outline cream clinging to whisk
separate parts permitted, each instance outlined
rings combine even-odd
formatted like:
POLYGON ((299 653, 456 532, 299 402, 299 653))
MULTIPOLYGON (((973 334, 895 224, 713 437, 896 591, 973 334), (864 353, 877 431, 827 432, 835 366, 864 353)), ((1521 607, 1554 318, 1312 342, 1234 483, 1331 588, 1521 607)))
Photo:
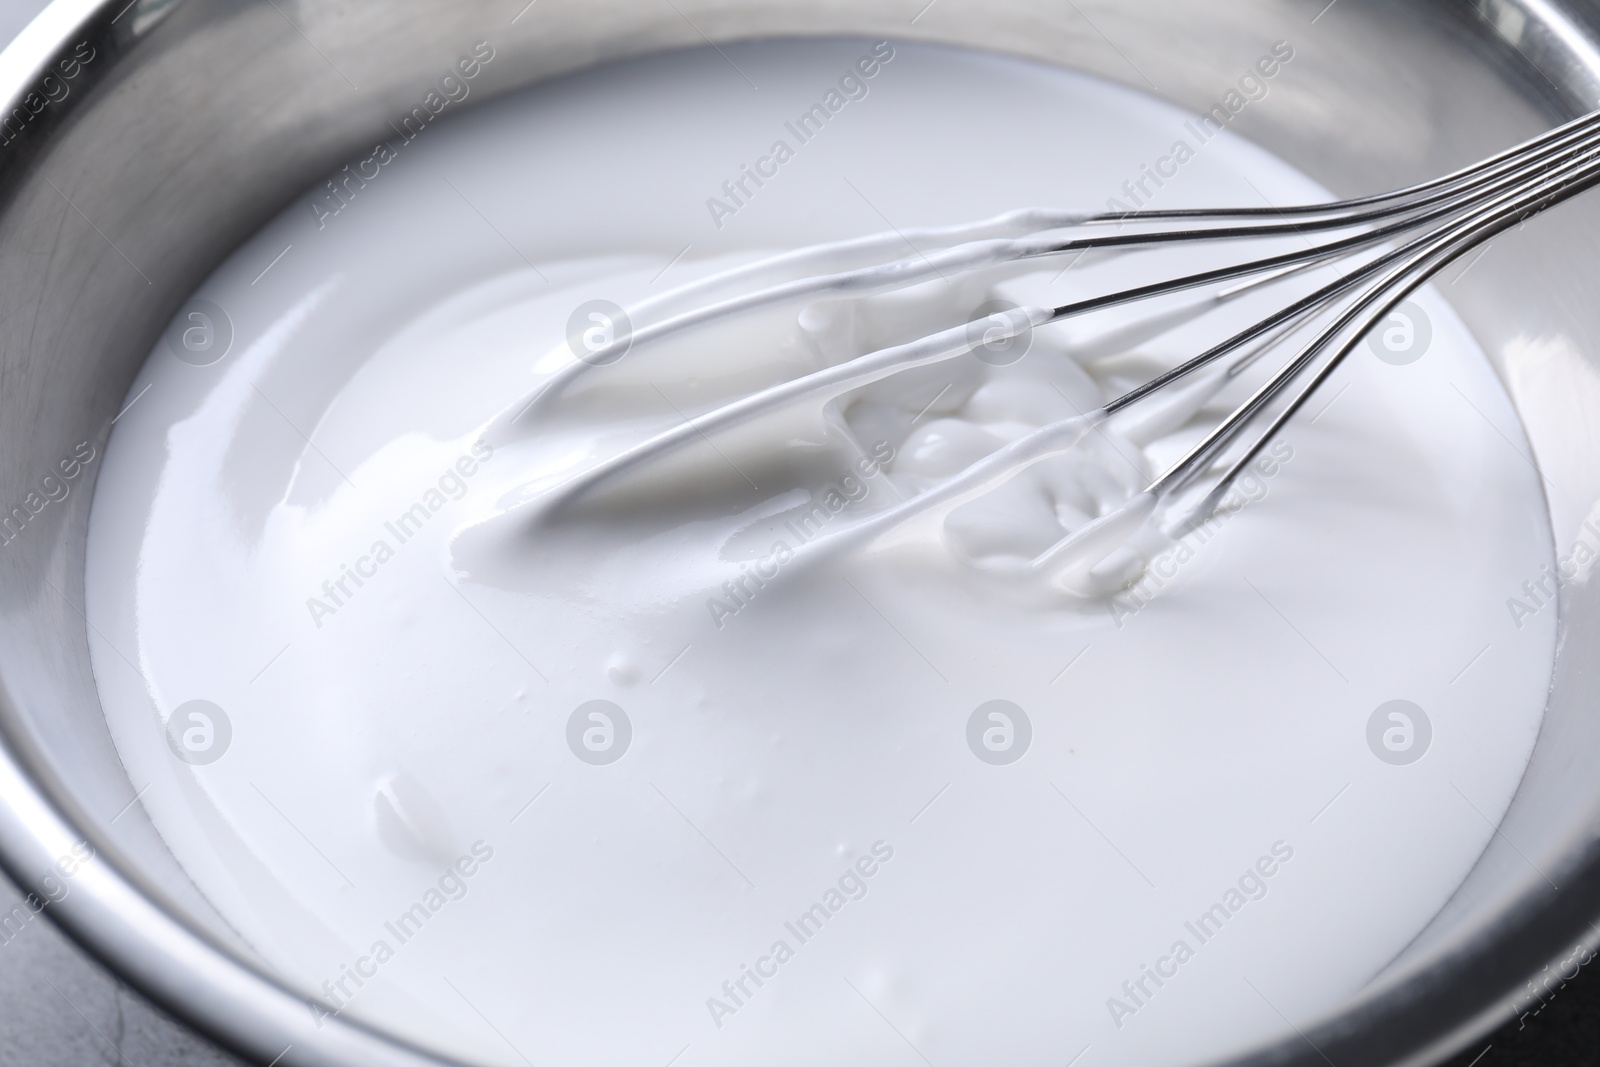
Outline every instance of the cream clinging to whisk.
POLYGON ((1141 254, 1147 279, 1055 307, 1017 307, 865 352, 836 334, 820 368, 692 415, 604 459, 529 501, 533 516, 545 519, 616 477, 765 416, 799 405, 828 406, 849 393, 908 370, 948 361, 1074 317, 1132 304, 1162 312, 1163 302, 1199 291, 1202 297, 1161 324, 1175 330, 1230 300, 1270 288, 1284 301, 1252 324, 1096 409, 1037 428, 915 495, 837 529, 807 548, 811 554, 863 545, 916 516, 941 515, 998 487, 1042 459, 1071 450, 1099 424, 1122 415, 1176 429, 1256 361, 1288 353, 1280 367, 1186 453, 1140 491, 1071 530, 1027 564, 1027 571, 1058 580, 1079 580, 1154 519, 1176 530, 1210 516, 1236 477, 1377 323, 1445 264, 1500 232, 1591 186, 1600 176, 1600 119, 1591 114, 1461 171, 1391 193, 1303 206, 1095 214, 1030 208, 963 226, 876 235, 793 251, 710 277, 633 309, 636 328, 575 358, 514 410, 503 430, 553 409, 565 391, 625 356, 648 359, 650 345, 748 315, 819 314, 816 309, 958 278, 980 287, 1061 256, 1070 270, 1086 257, 1141 254), (1159 251, 1174 244, 1251 246, 1256 253, 1193 272, 1164 271, 1159 251), (1314 286, 1305 283, 1311 269, 1337 265, 1340 276, 1314 286), (1264 255, 1262 245, 1288 241, 1264 255))

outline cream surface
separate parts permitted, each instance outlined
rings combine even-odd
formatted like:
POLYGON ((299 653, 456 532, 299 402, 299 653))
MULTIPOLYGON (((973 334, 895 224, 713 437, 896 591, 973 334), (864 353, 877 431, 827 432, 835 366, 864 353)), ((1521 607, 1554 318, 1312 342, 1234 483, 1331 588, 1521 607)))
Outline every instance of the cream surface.
POLYGON ((1044 585, 1017 576, 1021 564, 1135 492, 1227 410, 1258 375, 1187 406, 1180 396, 1106 426, 986 494, 828 553, 813 550, 1044 426, 1093 408, 1263 311, 1253 296, 1164 334, 1125 311, 1033 330, 1026 352, 946 360, 702 437, 551 505, 576 476, 718 404, 967 319, 990 303, 1046 306, 1136 278, 1137 256, 929 278, 902 292, 789 302, 587 368, 574 357, 607 340, 602 301, 636 309, 635 331, 666 315, 673 290, 775 252, 862 234, 912 233, 1034 204, 1092 212, 1164 158, 1158 207, 1304 202, 1327 194, 1283 163, 1226 132, 1201 141, 1187 115, 1111 84, 1018 62, 926 47, 816 41, 689 53, 594 72, 433 125, 333 200, 298 201, 216 271, 138 377, 106 452, 91 519, 87 582, 91 648, 108 722, 145 808, 195 882, 265 962, 321 1005, 484 1064, 1187 1064, 1270 1039, 1335 1008, 1404 947, 1455 890, 1511 798, 1538 730, 1554 643, 1553 611, 1509 631, 1502 596, 1554 560, 1538 477, 1512 446, 1522 429, 1490 366, 1446 303, 1426 291, 1414 299, 1430 338, 1420 359, 1397 366, 1362 348, 1244 481, 1215 522, 1175 543, 1150 530, 1090 577, 1044 585), (817 103, 830 117, 803 142, 792 123, 817 103))

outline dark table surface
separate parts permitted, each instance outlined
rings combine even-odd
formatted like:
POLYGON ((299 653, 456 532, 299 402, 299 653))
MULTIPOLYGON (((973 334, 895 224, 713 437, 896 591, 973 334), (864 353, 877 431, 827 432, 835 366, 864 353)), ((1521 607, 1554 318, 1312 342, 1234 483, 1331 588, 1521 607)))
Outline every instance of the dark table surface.
POLYGON ((1600 1063, 1600 982, 1585 970, 1552 994, 1537 1012, 1502 1028, 1448 1062, 1448 1067, 1589 1067, 1600 1063))

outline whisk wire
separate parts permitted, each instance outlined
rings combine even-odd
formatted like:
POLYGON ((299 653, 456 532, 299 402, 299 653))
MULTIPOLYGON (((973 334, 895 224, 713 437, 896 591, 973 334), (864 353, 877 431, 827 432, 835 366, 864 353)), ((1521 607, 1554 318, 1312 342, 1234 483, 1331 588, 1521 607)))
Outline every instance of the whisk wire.
MULTIPOLYGON (((1210 395, 1260 359, 1325 318, 1308 340, 1214 428, 1130 500, 1061 538, 1028 565, 1033 572, 1082 573, 1162 510, 1166 502, 1215 469, 1246 429, 1265 420, 1263 428, 1226 468, 1179 526, 1190 529, 1215 511, 1236 479, 1377 324, 1447 264, 1494 236, 1600 182, 1600 113, 1596 111, 1448 175, 1391 192, 1321 204, 1104 213, 1029 209, 966 225, 914 231, 934 247, 887 262, 870 262, 908 242, 906 233, 875 235, 783 254, 682 288, 639 309, 642 317, 660 314, 617 345, 642 345, 697 327, 788 302, 871 294, 917 285, 937 275, 971 273, 1076 252, 1126 253, 1176 245, 1299 238, 1304 246, 1048 306, 1017 308, 838 362, 695 415, 586 469, 545 493, 534 512, 542 520, 621 472, 656 460, 673 450, 802 401, 827 402, 902 371, 955 358, 990 340, 1005 340, 1049 323, 1219 285, 1209 298, 1211 307, 1323 266, 1353 265, 1223 340, 1093 410, 1027 432, 937 484, 807 543, 806 553, 819 556, 866 543, 921 514, 948 513, 1044 459, 1067 451, 1114 416, 1237 353, 1219 375, 1197 380, 1198 398, 1210 395), (737 285, 746 291, 693 307, 691 302, 737 285), (1301 386, 1271 417, 1267 412, 1299 381, 1301 386), (822 271, 794 278, 797 268, 822 271)), ((608 361, 572 363, 551 376, 511 421, 558 399, 575 381, 608 361)))

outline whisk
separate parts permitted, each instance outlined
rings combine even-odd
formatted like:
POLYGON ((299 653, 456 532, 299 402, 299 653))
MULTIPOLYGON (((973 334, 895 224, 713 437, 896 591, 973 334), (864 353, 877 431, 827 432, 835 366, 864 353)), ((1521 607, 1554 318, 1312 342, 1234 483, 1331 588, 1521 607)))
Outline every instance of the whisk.
POLYGON ((1019 569, 1059 581, 1087 572, 1183 497, 1192 500, 1168 531, 1189 530, 1213 514, 1236 479, 1377 324, 1438 271, 1478 245, 1600 181, 1600 116, 1597 111, 1447 176, 1386 194, 1299 206, 1091 213, 1028 209, 961 226, 888 233, 801 249, 707 278, 632 309, 640 328, 597 347, 555 373, 516 410, 512 423, 560 404, 572 384, 657 341, 778 305, 891 292, 937 278, 1065 256, 1288 237, 1301 243, 1288 251, 1170 277, 1053 307, 1020 307, 848 359, 692 415, 548 489, 533 505, 536 523, 544 521, 623 472, 638 471, 679 449, 798 404, 826 402, 915 367, 939 363, 1072 317, 1195 290, 1208 291, 1212 305, 1272 286, 1319 265, 1335 265, 1341 275, 1092 411, 1040 426, 919 493, 872 514, 838 525, 799 548, 801 553, 826 554, 866 544, 919 515, 946 513, 991 491, 1043 459, 1066 452, 1109 419, 1158 394, 1188 391, 1187 408, 1196 409, 1248 366, 1277 351, 1289 355, 1234 411, 1139 492, 1067 534, 1019 569))

